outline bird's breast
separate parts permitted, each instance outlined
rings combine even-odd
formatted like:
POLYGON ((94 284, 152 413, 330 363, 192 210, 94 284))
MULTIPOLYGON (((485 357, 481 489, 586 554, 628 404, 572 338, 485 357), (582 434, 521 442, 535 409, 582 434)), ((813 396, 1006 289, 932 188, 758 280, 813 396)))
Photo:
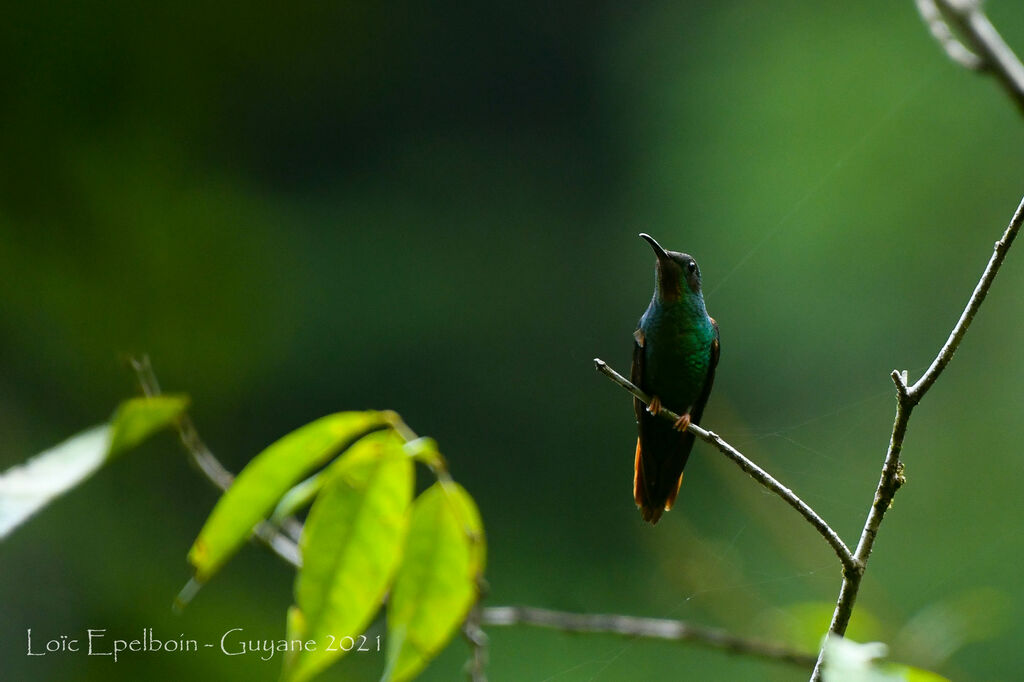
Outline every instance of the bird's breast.
POLYGON ((658 396, 666 406, 677 412, 689 410, 700 395, 710 367, 711 349, 714 333, 709 319, 701 320, 682 320, 663 315, 646 315, 641 323, 645 338, 643 388, 647 392, 658 396))

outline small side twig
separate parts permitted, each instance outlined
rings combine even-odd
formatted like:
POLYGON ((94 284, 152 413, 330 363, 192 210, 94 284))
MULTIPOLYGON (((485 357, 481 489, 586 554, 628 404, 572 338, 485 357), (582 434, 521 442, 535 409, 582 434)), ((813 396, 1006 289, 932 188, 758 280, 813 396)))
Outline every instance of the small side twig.
MULTIPOLYGON (((191 419, 186 413, 177 418, 175 426, 182 444, 201 473, 216 487, 225 492, 231 485, 235 476, 223 466, 201 439, 191 419)), ((301 554, 298 547, 298 539, 301 532, 301 524, 294 517, 282 521, 281 527, 265 522, 258 524, 254 530, 254 536, 281 558, 297 568, 301 567, 301 554)), ((155 396, 160 394, 161 390, 148 356, 132 357, 130 362, 144 395, 155 396)))
POLYGON ((489 643, 488 636, 482 628, 482 610, 478 603, 472 609, 463 626, 463 636, 471 646, 471 655, 465 666, 467 678, 470 682, 487 682, 486 671, 488 660, 488 649, 489 643))
MULTIPOLYGON (((889 444, 875 496, 854 555, 855 559, 861 567, 865 566, 869 557, 881 523, 897 492, 904 482, 900 457, 911 413, 950 361, 981 305, 1013 241, 1024 222, 1024 199, 1023 197, 1002 236, 995 244, 993 252, 983 273, 959 319, 928 369, 916 383, 908 385, 907 372, 892 371, 892 377, 897 391, 896 414, 889 444)), ((827 636, 845 634, 857 596, 862 576, 861 572, 845 575, 827 636)), ((819 655, 811 681, 817 682, 822 679, 823 647, 819 655)))
POLYGON ((1024 199, 1022 199, 1001 238, 995 243, 993 253, 963 312, 940 351, 920 379, 907 389, 910 397, 916 404, 932 385, 951 360, 974 317, 981 305, 1013 241, 1024 222, 1024 199))
POLYGON ((935 0, 915 0, 917 8, 920 14, 933 36, 951 59, 969 70, 981 70, 984 65, 984 61, 960 41, 947 22, 935 0))
POLYGON ((993 25, 977 0, 916 0, 919 12, 932 33, 951 59, 969 69, 990 73, 995 76, 1020 109, 1024 112, 1024 66, 993 25))
POLYGON ((778 644, 740 637, 723 630, 693 625, 682 621, 617 615, 571 613, 531 607, 513 606, 483 608, 481 618, 483 625, 498 626, 528 625, 578 633, 604 633, 630 637, 690 642, 711 648, 796 665, 810 670, 814 664, 813 655, 778 644))
MULTIPOLYGON (((759 483, 780 497, 798 512, 817 530, 833 549, 843 565, 844 573, 858 573, 861 569, 850 550, 836 532, 807 504, 794 493, 716 434, 695 424, 691 423, 687 429, 699 438, 713 446, 730 459, 759 483)), ((594 358, 595 368, 645 404, 649 404, 651 398, 601 359, 594 358)), ((673 422, 678 419, 678 415, 663 407, 658 414, 673 422)))

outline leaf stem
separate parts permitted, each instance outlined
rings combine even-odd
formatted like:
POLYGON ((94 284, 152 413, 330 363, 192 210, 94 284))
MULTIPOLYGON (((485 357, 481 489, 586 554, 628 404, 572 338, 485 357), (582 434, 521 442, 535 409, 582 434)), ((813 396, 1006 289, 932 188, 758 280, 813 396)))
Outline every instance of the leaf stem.
MULTIPOLYGON (((226 469, 203 442, 188 414, 184 413, 174 423, 182 444, 194 463, 207 480, 221 491, 227 491, 234 479, 234 475, 226 469)), ((262 522, 255 527, 253 535, 285 561, 297 568, 301 567, 301 555, 297 544, 301 533, 302 524, 293 517, 286 517, 277 525, 266 522, 262 522)), ((130 357, 130 362, 144 395, 149 396, 159 395, 161 390, 148 356, 130 357)), ((190 593, 195 595, 196 589, 190 593)))

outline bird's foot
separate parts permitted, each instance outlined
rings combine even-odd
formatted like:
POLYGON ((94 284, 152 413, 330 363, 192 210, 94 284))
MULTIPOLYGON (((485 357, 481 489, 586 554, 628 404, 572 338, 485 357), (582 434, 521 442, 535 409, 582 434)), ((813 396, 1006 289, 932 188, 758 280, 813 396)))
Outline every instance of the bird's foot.
POLYGON ((691 416, 688 412, 679 417, 674 423, 673 428, 681 432, 686 431, 689 426, 691 422, 691 416))
POLYGON ((652 397, 647 407, 647 410, 651 415, 656 416, 661 412, 662 406, 660 399, 656 396, 652 396, 652 397))

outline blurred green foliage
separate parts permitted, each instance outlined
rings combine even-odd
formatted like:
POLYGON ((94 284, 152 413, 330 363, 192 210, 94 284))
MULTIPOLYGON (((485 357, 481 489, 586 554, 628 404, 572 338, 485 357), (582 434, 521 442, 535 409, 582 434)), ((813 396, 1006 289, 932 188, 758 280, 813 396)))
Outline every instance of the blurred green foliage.
MULTIPOLYGON (((643 526, 630 498, 634 428, 628 396, 591 371, 592 356, 625 369, 634 326, 650 295, 652 262, 639 230, 699 258, 708 307, 721 326, 723 354, 705 422, 804 497, 850 541, 863 523, 892 423, 892 368, 921 373, 951 328, 1022 191, 1024 122, 994 82, 949 63, 906 3, 716 3, 407 3, 236 7, 228 4, 26 3, 9 7, 0 30, 0 419, 3 469, 105 416, 134 386, 126 354, 148 351, 167 390, 189 392, 199 432, 234 472, 280 435, 322 414, 345 409, 392 409, 443 444, 453 473, 476 497, 489 536, 489 602, 688 619, 768 637, 765 624, 836 596, 840 573, 828 548, 798 517, 698 443, 676 508, 654 529, 643 526)), ((109 636, 137 637, 142 628, 214 642, 230 627, 262 640, 281 636, 293 573, 265 550, 246 548, 180 617, 169 604, 188 573, 184 554, 217 498, 167 436, 108 468, 0 544, 0 673, 11 680, 274 679, 281 661, 213 654, 25 657, 25 630, 42 640, 107 627, 109 636)), ((1021 424, 1024 258, 1012 251, 963 347, 913 419, 904 451, 908 480, 880 534, 859 601, 898 660, 960 680, 1016 679, 1024 621, 996 614, 994 628, 951 651, 945 626, 930 650, 926 615, 984 589, 1018 612, 1024 596, 1017 569, 1024 557, 1021 424)), ((677 645, 493 628, 490 670, 495 680, 804 679, 802 672, 677 645)), ((991 0, 987 10, 1010 44, 1024 53, 1024 14, 1013 2, 991 0)), ((349 655, 324 679, 377 680, 384 654, 349 655)), ((453 680, 468 653, 457 641, 425 672, 424 680, 453 680)))

